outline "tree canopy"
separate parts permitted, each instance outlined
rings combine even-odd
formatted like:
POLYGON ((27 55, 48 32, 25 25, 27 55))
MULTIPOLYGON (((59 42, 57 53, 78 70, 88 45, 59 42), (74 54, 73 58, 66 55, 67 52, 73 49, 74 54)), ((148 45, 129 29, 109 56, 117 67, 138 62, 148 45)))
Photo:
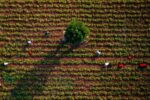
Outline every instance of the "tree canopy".
POLYGON ((65 35, 66 43, 69 43, 73 45, 78 45, 82 42, 85 41, 85 38, 86 40, 90 32, 88 28, 89 27, 86 27, 84 23, 80 21, 78 21, 75 19, 73 19, 69 24, 65 32, 65 35))

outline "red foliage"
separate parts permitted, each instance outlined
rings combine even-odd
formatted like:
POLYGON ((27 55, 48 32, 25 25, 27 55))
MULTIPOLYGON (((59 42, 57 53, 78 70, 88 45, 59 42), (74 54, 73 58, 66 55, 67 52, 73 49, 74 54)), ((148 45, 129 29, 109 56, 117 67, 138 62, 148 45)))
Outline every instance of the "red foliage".
POLYGON ((28 53, 31 57, 32 56, 32 52, 30 51, 28 51, 28 53))
POLYGON ((119 63, 118 66, 118 68, 124 68, 125 66, 125 64, 119 63))
POLYGON ((140 66, 138 67, 143 68, 147 68, 147 64, 143 63, 142 63, 138 65, 140 66))

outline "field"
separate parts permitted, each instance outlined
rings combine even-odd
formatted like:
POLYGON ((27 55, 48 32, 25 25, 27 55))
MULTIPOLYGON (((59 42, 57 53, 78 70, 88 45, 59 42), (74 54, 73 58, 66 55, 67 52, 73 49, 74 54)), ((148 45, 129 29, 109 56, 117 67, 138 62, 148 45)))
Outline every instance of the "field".
POLYGON ((0 99, 19 100, 29 100, 33 99, 38 100, 65 99, 82 100, 80 99, 106 100, 110 99, 111 100, 122 100, 126 99, 133 100, 150 100, 150 20, 150 2, 147 0, 105 0, 35 0, 37 1, 27 0, 23 1, 19 0, 6 1, 4 0, 0 0, 0 99), (62 45, 60 41, 63 39, 63 32, 72 18, 76 18, 80 21, 84 22, 90 30, 90 35, 87 43, 85 43, 76 48, 71 51, 68 45, 62 45), (140 63, 144 63, 149 64, 147 68, 141 71, 138 67, 140 63), (113 66, 110 68, 104 68, 103 64, 106 62, 110 62, 113 66), (94 56, 96 50, 102 51, 102 54, 99 58, 94 56), (118 69, 118 63, 122 63, 126 66, 122 69, 118 69), (50 31, 49 37, 44 37, 44 31, 50 31), (27 41, 32 41, 31 45, 27 46, 27 41), (6 62, 10 63, 6 66, 2 64, 6 62))

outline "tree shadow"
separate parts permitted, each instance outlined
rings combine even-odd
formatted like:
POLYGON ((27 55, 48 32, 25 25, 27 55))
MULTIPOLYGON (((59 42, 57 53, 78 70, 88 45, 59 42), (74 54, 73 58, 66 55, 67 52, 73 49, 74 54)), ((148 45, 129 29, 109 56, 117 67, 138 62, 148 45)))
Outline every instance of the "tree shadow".
POLYGON ((55 51, 51 52, 48 53, 46 57, 37 64, 39 65, 34 66, 34 68, 28 71, 26 71, 22 78, 19 80, 18 81, 18 82, 14 89, 11 90, 11 92, 10 96, 7 96, 7 100, 8 99, 12 98, 10 99, 21 100, 29 100, 33 99, 34 96, 38 96, 42 95, 42 91, 44 90, 46 85, 45 83, 46 83, 49 76, 48 76, 52 71, 56 67, 61 64, 60 60, 63 55, 71 52, 72 48, 68 48, 64 43, 60 43, 57 47, 55 51), (66 50, 62 51, 60 50, 63 49, 66 48, 66 50), (49 54, 50 53, 52 54, 52 56, 48 56, 49 54))

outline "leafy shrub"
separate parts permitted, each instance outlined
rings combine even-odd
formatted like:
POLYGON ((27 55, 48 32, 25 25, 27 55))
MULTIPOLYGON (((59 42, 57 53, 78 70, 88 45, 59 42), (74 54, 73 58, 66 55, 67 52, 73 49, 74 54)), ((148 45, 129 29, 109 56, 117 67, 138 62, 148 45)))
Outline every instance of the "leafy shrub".
POLYGON ((85 25, 83 22, 78 21, 75 19, 73 19, 68 26, 65 33, 65 42, 68 43, 72 44, 73 45, 78 45, 85 40, 88 36, 90 31, 89 30, 85 25))

